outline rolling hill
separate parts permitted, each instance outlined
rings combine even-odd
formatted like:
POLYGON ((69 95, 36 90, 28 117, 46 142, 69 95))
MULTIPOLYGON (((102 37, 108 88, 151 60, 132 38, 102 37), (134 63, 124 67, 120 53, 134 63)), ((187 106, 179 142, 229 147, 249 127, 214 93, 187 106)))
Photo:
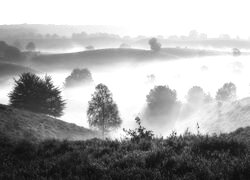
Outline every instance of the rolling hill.
POLYGON ((72 140, 85 140, 90 138, 97 137, 97 133, 83 127, 80 127, 74 124, 65 122, 58 119, 53 118, 46 115, 33 113, 31 112, 17 109, 4 105, 0 105, 0 132, 4 134, 8 137, 12 139, 27 139, 33 141, 41 141, 47 139, 52 139, 65 140, 63 139, 72 140))
POLYGON ((193 57, 208 56, 226 54, 221 52, 216 51, 200 50, 196 49, 178 48, 162 48, 160 52, 155 52, 150 50, 136 49, 128 49, 114 48, 112 49, 101 49, 85 51, 78 52, 74 53, 52 54, 42 54, 37 56, 33 58, 32 62, 32 66, 37 67, 44 70, 53 69, 70 69, 81 66, 111 65, 111 63, 132 62, 142 62, 156 60, 169 60, 173 59, 193 57))
MULTIPOLYGON (((239 128, 243 128, 249 126, 250 126, 250 98, 245 98, 232 102, 225 102, 221 104, 218 104, 218 102, 212 102, 204 105, 198 109, 186 119, 181 121, 177 126, 179 126, 179 128, 189 127, 189 128, 192 132, 196 132, 197 130, 197 122, 199 125, 199 131, 202 133, 207 133, 211 134, 216 133, 227 133, 232 132, 238 129, 239 128)), ((183 133, 185 129, 182 129, 183 133)))

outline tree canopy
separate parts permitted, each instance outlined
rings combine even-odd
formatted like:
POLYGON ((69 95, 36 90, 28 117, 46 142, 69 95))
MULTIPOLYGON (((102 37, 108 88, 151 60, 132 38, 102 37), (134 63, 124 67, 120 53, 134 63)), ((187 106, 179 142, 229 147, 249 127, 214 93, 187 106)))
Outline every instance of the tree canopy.
POLYGON ((56 117, 60 117, 63 113, 63 110, 65 106, 65 101, 62 99, 61 92, 58 87, 55 87, 52 82, 52 80, 50 76, 45 76, 45 78, 43 79, 36 75, 31 73, 24 73, 20 75, 18 80, 14 79, 15 83, 13 91, 9 94, 10 101, 10 105, 17 108, 22 109, 28 110, 33 112, 46 114, 51 115, 56 117))
POLYGON ((69 87, 83 84, 93 82, 92 76, 90 71, 88 69, 84 68, 85 69, 81 69, 75 68, 77 69, 74 69, 71 73, 65 80, 65 87, 69 87))
POLYGON ((119 127, 121 125, 122 121, 119 115, 118 107, 117 106, 115 102, 113 101, 112 94, 106 85, 102 84, 98 84, 95 89, 95 91, 93 95, 92 93, 92 98, 89 102, 87 113, 89 125, 92 127, 96 127, 98 129, 102 131, 103 136, 104 138, 105 133, 109 132, 109 131, 119 127))
POLYGON ((36 48, 34 43, 33 42, 29 42, 26 46, 26 50, 30 51, 34 51, 36 48))
POLYGON ((219 89, 218 90, 216 96, 216 100, 221 101, 235 100, 236 96, 236 88, 235 84, 234 84, 231 82, 227 83, 226 83, 219 89))
POLYGON ((149 43, 151 50, 156 52, 160 50, 161 49, 161 45, 156 38, 151 38, 149 41, 149 43))

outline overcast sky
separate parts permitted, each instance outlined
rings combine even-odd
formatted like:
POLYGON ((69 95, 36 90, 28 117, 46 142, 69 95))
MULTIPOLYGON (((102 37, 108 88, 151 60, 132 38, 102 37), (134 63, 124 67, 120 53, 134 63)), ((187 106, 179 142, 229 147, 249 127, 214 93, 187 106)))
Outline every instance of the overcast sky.
POLYGON ((207 33, 211 36, 215 36, 220 34, 227 33, 233 36, 239 35, 241 37, 250 37, 250 27, 249 23, 250 13, 250 4, 249 0, 5 0, 1 0, 0 20, 0 24, 20 24, 24 23, 41 24, 60 24, 83 25, 102 25, 121 26, 126 29, 128 35, 163 35, 165 36, 173 34, 187 34, 190 30, 195 29, 201 32, 207 33))

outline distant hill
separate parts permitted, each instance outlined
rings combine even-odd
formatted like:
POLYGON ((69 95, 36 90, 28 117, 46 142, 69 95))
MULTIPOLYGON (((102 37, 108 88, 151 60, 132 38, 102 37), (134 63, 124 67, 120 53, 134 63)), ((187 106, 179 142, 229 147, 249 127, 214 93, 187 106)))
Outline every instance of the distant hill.
POLYGON ((33 69, 32 68, 20 65, 15 63, 1 62, 0 63, 0 79, 5 77, 10 76, 12 77, 19 74, 26 72, 31 72, 35 73, 37 71, 33 69))
POLYGON ((84 140, 98 136, 97 133, 83 127, 80 127, 74 124, 65 122, 42 114, 38 114, 27 111, 17 109, 4 105, 0 104, 0 132, 4 134, 8 137, 12 139, 27 139, 33 141, 39 141, 47 139, 52 139, 65 140, 63 139, 72 140, 84 140))
POLYGON ((203 50, 182 48, 163 48, 160 52, 155 52, 150 50, 136 49, 128 49, 112 48, 107 49, 101 49, 85 51, 78 52, 74 53, 54 54, 42 54, 33 58, 32 62, 34 66, 44 69, 52 68, 55 69, 71 69, 75 67, 79 67, 89 65, 87 66, 95 65, 93 66, 100 65, 110 65, 110 63, 131 62, 139 62, 157 60, 168 60, 182 58, 194 57, 205 56, 220 55, 225 53, 214 51, 203 50))
MULTIPOLYGON (((199 125, 200 129, 199 129, 201 133, 210 133, 208 134, 217 133, 227 133, 232 132, 239 128, 243 128, 249 126, 250 126, 250 98, 246 98, 232 102, 225 102, 220 105, 219 106, 218 102, 213 102, 205 105, 199 109, 186 119, 181 122, 180 123, 183 128, 188 126, 191 131, 196 132, 197 128, 197 122, 199 125)), ((183 132, 186 129, 182 129, 183 132)), ((250 136, 250 130, 249 132, 249 138, 250 136)))

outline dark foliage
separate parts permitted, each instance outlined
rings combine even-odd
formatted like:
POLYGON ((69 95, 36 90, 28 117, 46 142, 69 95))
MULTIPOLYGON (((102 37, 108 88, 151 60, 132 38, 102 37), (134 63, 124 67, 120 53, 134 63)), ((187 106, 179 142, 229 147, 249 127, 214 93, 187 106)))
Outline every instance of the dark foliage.
POLYGON ((151 38, 148 43, 149 43, 151 50, 156 52, 160 50, 161 49, 161 45, 156 38, 151 38))
POLYGON ((65 87, 69 87, 85 84, 93 82, 92 76, 89 70, 85 68, 86 69, 81 69, 75 68, 77 69, 74 69, 71 73, 65 80, 65 87))
POLYGON ((10 105, 16 108, 28 110, 33 112, 46 114, 58 117, 62 115, 65 104, 65 103, 61 96, 61 92, 58 87, 56 87, 53 85, 51 77, 45 75, 45 79, 42 79, 38 76, 34 74, 30 73, 24 73, 20 75, 18 80, 15 80, 15 83, 13 91, 9 94, 10 101, 10 105))
POLYGON ((130 136, 132 140, 128 139, 122 141, 93 139, 92 140, 71 142, 67 141, 48 140, 37 144, 33 144, 25 140, 19 142, 15 142, 6 138, 1 133, 0 140, 0 179, 77 179, 75 180, 84 179, 150 179, 202 179, 206 180, 215 179, 242 179, 246 180, 250 178, 250 156, 248 146, 241 142, 229 137, 228 135, 210 136, 195 135, 187 133, 182 136, 177 136, 175 132, 166 139, 160 138, 153 138, 151 133, 146 136, 139 136, 147 134, 147 130, 140 127, 134 131, 139 134, 130 136), (138 138, 136 142, 134 137, 138 138))
POLYGON ((29 42, 26 46, 26 50, 29 51, 34 51, 36 48, 34 43, 33 42, 29 42))
POLYGON ((11 46, 10 46, 3 41, 0 41, 0 61, 1 59, 6 60, 11 60, 11 61, 20 59, 21 57, 21 53, 19 49, 15 47, 11 46))
POLYGON ((216 100, 220 101, 224 101, 235 100, 236 98, 236 88, 235 83, 234 85, 231 81, 230 83, 226 83, 219 89, 218 90, 216 96, 216 100))
POLYGON ((121 117, 120 119, 118 108, 115 102, 113 101, 112 94, 109 90, 107 86, 103 84, 98 84, 95 89, 95 91, 92 97, 91 101, 89 101, 89 104, 87 112, 88 120, 89 124, 91 127, 95 127, 102 131, 104 137, 105 133, 109 132, 111 130, 120 126, 122 122, 121 117))
POLYGON ((177 100, 177 95, 175 90, 171 90, 169 87, 165 86, 156 86, 152 89, 151 89, 149 93, 146 97, 147 105, 150 111, 154 112, 155 113, 167 113, 171 112, 171 111, 175 105, 177 100))
POLYGON ((208 93, 207 95, 202 88, 198 86, 193 86, 188 92, 187 97, 187 101, 189 104, 196 105, 202 105, 200 104, 205 103, 211 101, 211 98, 208 93))

